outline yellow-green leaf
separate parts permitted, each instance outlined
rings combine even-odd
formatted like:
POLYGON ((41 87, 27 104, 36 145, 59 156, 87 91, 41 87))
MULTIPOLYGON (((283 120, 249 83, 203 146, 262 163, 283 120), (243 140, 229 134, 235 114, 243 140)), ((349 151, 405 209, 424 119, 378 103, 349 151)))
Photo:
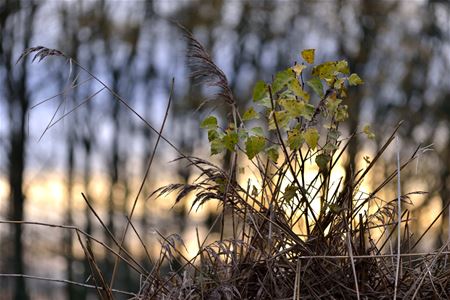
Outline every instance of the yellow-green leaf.
POLYGON ((201 128, 208 129, 214 129, 218 127, 218 125, 217 118, 213 116, 208 116, 208 117, 204 119, 200 125, 201 128))
POLYGON ((258 119, 259 117, 258 113, 255 111, 253 107, 250 107, 243 115, 242 119, 244 120, 242 121, 247 121, 255 119, 258 119))
POLYGON ((348 117, 348 109, 347 105, 339 105, 336 111, 336 116, 335 114, 336 121, 340 122, 345 121, 348 117))
POLYGON ((363 128, 363 132, 366 134, 368 138, 372 140, 375 139, 375 135, 372 130, 370 124, 365 124, 363 128))
POLYGON ((304 117, 305 119, 310 120, 314 111, 314 106, 306 103, 304 101, 300 101, 293 99, 280 99, 279 103, 284 109, 287 113, 290 118, 304 117))
POLYGON ((338 99, 334 97, 328 97, 327 100, 326 105, 328 112, 332 115, 334 114, 341 103, 343 101, 340 99, 338 99))
POLYGON ((288 112, 284 110, 280 110, 282 111, 276 111, 275 114, 274 112, 277 123, 275 123, 274 117, 272 112, 269 117, 269 122, 268 127, 269 125, 269 130, 273 130, 277 129, 276 124, 278 124, 278 127, 281 129, 285 128, 290 123, 288 122, 292 119, 289 118, 290 116, 288 112))
POLYGON ((309 147, 313 150, 317 147, 318 142, 319 138, 319 134, 317 129, 310 127, 312 128, 308 128, 303 134, 305 141, 309 147))
POLYGON ((309 121, 311 120, 314 113, 315 107, 313 105, 306 103, 302 112, 300 115, 305 118, 305 119, 309 121))
POLYGON ((223 152, 225 149, 224 142, 220 139, 216 139, 212 140, 210 145, 211 147, 211 155, 214 155, 223 152))
POLYGON ((286 133, 288 134, 288 135, 287 139, 290 149, 295 151, 299 149, 305 140, 299 129, 295 128, 286 133))
POLYGON ((266 152, 269 158, 275 163, 277 163, 279 155, 279 151, 278 146, 273 145, 273 146, 268 147, 266 150, 266 152))
POLYGON ((264 149, 266 141, 264 137, 260 136, 250 136, 247 140, 245 145, 246 147, 246 153, 249 159, 252 159, 264 149))
POLYGON ((300 76, 300 75, 305 68, 307 68, 307 66, 303 64, 297 64, 293 66, 292 69, 295 72, 296 76, 300 76))
POLYGON ((273 92, 276 93, 285 87, 291 80, 296 79, 295 74, 291 68, 288 68, 288 69, 278 72, 275 76, 272 87, 273 88, 273 92))
POLYGON ((209 129, 208 132, 208 139, 210 142, 217 139, 220 139, 220 135, 218 131, 216 130, 218 129, 209 129))
POLYGON ((301 54, 302 57, 307 63, 312 64, 314 63, 315 55, 315 49, 306 49, 302 51, 301 54))
POLYGON ((265 96, 267 92, 267 86, 265 82, 261 80, 257 81, 253 89, 253 100, 254 102, 258 102, 262 100, 265 96))
POLYGON ((348 62, 345 60, 341 60, 336 63, 336 70, 341 73, 344 74, 348 74, 349 72, 348 62))
POLYGON ((314 77, 308 81, 307 82, 307 83, 314 91, 319 97, 323 97, 323 86, 321 81, 318 77, 314 77))
POLYGON ((284 197, 287 202, 289 202, 294 198, 296 194, 299 189, 298 187, 293 184, 289 184, 285 189, 284 193, 284 197))
POLYGON ((364 81, 355 73, 353 73, 349 76, 348 81, 351 86, 353 86, 360 85, 364 83, 364 81))
POLYGON ((303 89, 298 80, 293 80, 291 81, 290 81, 288 86, 290 90, 294 93, 294 95, 306 101, 307 102, 309 101, 310 95, 305 91, 303 89))
POLYGON ((232 152, 235 150, 235 146, 238 142, 238 134, 234 131, 228 131, 226 135, 223 138, 223 143, 225 147, 226 148, 230 151, 232 152))
POLYGON ((328 79, 333 78, 335 74, 337 71, 337 62, 325 62, 325 63, 318 65, 313 68, 312 73, 313 76, 317 76, 321 79, 328 79))
POLYGON ((331 159, 331 158, 329 155, 325 154, 322 153, 322 154, 317 155, 315 159, 316 164, 319 166, 320 171, 325 172, 328 168, 328 164, 331 159))
POLYGON ((256 135, 260 136, 264 136, 264 132, 262 128, 263 127, 255 127, 251 129, 251 132, 255 134, 256 135))

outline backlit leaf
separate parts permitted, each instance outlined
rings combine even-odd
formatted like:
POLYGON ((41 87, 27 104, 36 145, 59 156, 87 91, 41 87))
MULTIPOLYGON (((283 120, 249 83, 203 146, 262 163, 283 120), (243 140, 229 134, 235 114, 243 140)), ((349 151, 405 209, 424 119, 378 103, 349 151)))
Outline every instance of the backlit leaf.
POLYGON ((309 127, 303 134, 303 138, 304 136, 305 141, 309 147, 313 150, 317 147, 318 142, 319 138, 319 134, 317 129, 315 128, 309 127))
POLYGON ((307 63, 312 64, 314 63, 315 53, 315 49, 306 49, 302 51, 301 54, 302 57, 307 63))

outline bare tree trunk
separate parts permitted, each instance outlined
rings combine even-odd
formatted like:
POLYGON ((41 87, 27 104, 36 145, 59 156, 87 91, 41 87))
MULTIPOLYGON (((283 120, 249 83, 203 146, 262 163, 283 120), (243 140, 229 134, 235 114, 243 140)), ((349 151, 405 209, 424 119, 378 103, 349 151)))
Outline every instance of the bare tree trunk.
MULTIPOLYGON (((74 170, 75 153, 74 152, 74 135, 72 131, 67 134, 67 201, 66 218, 66 222, 69 226, 73 224, 73 198, 74 170)), ((67 269, 66 268, 67 280, 74 281, 73 260, 73 246, 72 231, 68 229, 65 239, 65 253, 67 269)), ((67 295, 68 299, 74 299, 75 290, 73 285, 69 284, 67 287, 67 295)))
MULTIPOLYGON (((12 49, 14 49, 14 44, 17 40, 23 48, 27 48, 32 35, 32 26, 37 5, 32 2, 26 4, 16 1, 6 1, 3 6, 0 22, 2 26, 2 39, 0 49, 0 64, 3 64, 6 70, 5 82, 3 82, 8 112, 9 122, 9 146, 7 158, 8 160, 8 179, 10 191, 9 219, 14 220, 24 220, 24 210, 25 196, 23 190, 24 175, 26 164, 26 148, 27 144, 26 127, 26 116, 29 106, 29 101, 27 89, 27 67, 26 63, 16 66, 13 57, 12 49)), ((13 249, 12 272, 18 274, 25 274, 24 251, 24 246, 22 240, 23 229, 21 225, 17 224, 12 228, 13 236, 13 249)), ((25 279, 17 276, 15 283, 14 299, 20 300, 28 298, 25 279)))

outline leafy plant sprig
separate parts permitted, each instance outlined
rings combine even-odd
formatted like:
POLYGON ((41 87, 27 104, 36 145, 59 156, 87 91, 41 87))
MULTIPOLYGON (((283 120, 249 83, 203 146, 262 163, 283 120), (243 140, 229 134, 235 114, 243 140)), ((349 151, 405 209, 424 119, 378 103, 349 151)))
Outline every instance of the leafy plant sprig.
MULTIPOLYGON (((225 130, 219 127, 217 118, 211 115, 205 118, 200 126, 207 130, 212 155, 220 153, 227 150, 233 152, 237 149, 236 145, 241 144, 249 160, 264 152, 273 162, 277 162, 281 143, 288 146, 290 150, 294 153, 304 147, 316 154, 315 161, 320 169, 325 171, 333 153, 337 148, 337 144, 340 133, 338 129, 340 123, 348 118, 348 108, 344 101, 347 97, 347 87, 363 84, 363 80, 355 73, 350 74, 348 64, 345 60, 325 62, 314 66, 315 49, 308 49, 301 52, 303 63, 294 65, 276 74, 272 82, 257 81, 253 89, 253 101, 255 105, 250 106, 242 115, 243 126, 235 129, 235 124, 229 124, 225 130), (265 125, 269 132, 279 130, 283 139, 278 142, 273 142, 268 137, 261 126, 250 126, 254 120, 259 120, 265 125), (320 141, 322 127, 326 129, 324 141, 320 141), (312 105, 314 97, 318 97, 317 105, 312 105), (304 83, 304 77, 310 78, 304 83), (322 116, 322 123, 317 119, 322 116)), ((366 127, 364 131, 368 136, 373 137, 373 133, 366 127)))

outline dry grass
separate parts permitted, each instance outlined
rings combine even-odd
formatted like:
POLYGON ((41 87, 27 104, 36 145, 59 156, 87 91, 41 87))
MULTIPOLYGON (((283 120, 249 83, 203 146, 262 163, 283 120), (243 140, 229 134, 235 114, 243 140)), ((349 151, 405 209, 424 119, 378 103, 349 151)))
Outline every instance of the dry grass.
MULTIPOLYGON (((413 239, 409 210, 402 211, 399 225, 397 199, 385 202, 377 196, 416 156, 417 150, 369 194, 360 193, 359 188, 396 135, 399 124, 366 168, 352 172, 348 178, 332 182, 332 178, 349 143, 353 142, 355 135, 338 143, 339 148, 334 152, 327 172, 317 170, 313 179, 308 182, 305 167, 316 154, 307 149, 284 155, 277 165, 261 155, 254 162, 261 188, 255 189, 249 184, 243 185, 236 179, 237 159, 229 170, 225 170, 204 159, 180 155, 201 173, 191 184, 173 184, 155 191, 161 198, 172 192, 177 192, 176 203, 191 193, 195 198, 194 205, 201 205, 211 200, 220 201, 222 214, 216 222, 221 221, 222 238, 207 244, 208 237, 198 242, 199 250, 194 258, 185 257, 182 239, 176 235, 165 237, 161 234, 162 247, 158 258, 148 257, 152 262, 152 270, 147 270, 122 247, 123 241, 112 236, 116 249, 110 248, 75 227, 65 228, 75 231, 88 260, 100 299, 111 299, 117 291, 113 290, 99 267, 91 250, 91 242, 98 243, 119 260, 130 266, 144 278, 139 291, 132 291, 134 299, 382 299, 396 297, 402 299, 450 299, 450 267, 446 259, 449 253, 447 244, 431 253, 415 253, 415 248, 425 234, 413 239), (168 273, 161 272, 165 265, 180 265, 168 273), (319 209, 313 209, 314 203, 320 203, 319 209), (394 249, 393 245, 399 245, 400 252, 394 249), (285 189, 287 180, 291 189, 285 189)), ((188 33, 195 75, 207 83, 218 86, 225 101, 235 107, 234 100, 222 71, 215 66, 200 44, 188 33)), ((38 47, 26 50, 21 58, 32 53, 40 60, 50 55, 67 56, 56 50, 38 47)), ((97 78, 89 73, 113 95, 130 109, 124 100, 97 78)), ((151 129, 178 151, 174 145, 162 135, 162 130, 151 129)), ((407 203, 413 194, 399 196, 400 203, 407 203)), ((127 226, 133 227, 131 211, 127 226)), ((99 224, 106 230, 102 220, 98 217, 99 224)), ((147 244, 141 245, 147 253, 147 244)))

